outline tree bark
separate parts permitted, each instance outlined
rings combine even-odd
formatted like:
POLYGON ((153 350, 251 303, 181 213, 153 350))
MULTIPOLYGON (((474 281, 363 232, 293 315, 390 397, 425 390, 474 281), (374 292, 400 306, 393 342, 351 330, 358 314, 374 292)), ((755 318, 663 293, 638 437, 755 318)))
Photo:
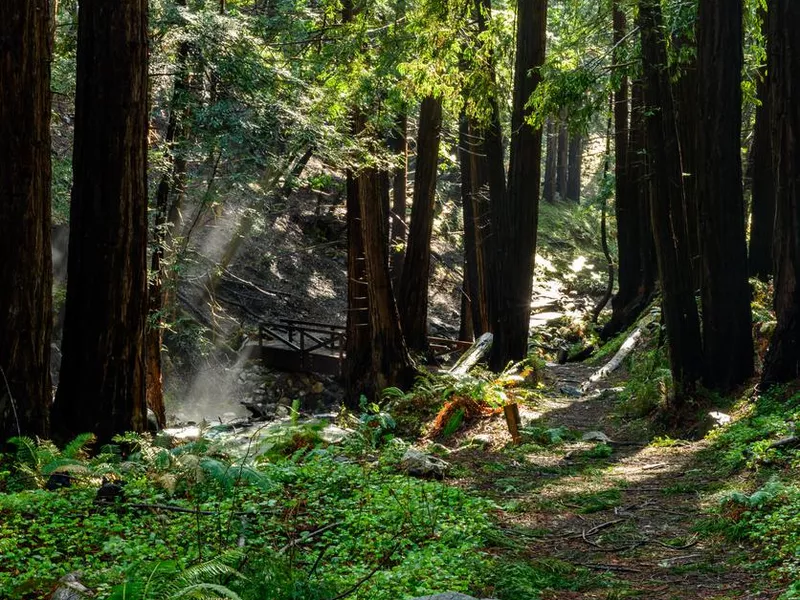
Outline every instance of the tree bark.
POLYGON ((496 234, 495 276, 492 288, 496 295, 495 333, 489 367, 496 372, 504 369, 509 361, 520 360, 526 356, 529 330, 531 296, 537 232, 541 149, 541 129, 535 129, 525 122, 531 111, 525 106, 541 80, 539 68, 543 63, 545 53, 547 4, 545 0, 520 0, 518 5, 513 100, 512 104, 510 161, 507 193, 501 202, 492 204, 493 228, 496 234))
POLYGON ((742 1, 728 2, 723 6, 714 0, 700 0, 698 26, 698 99, 701 135, 697 136, 697 152, 696 197, 699 201, 700 226, 703 232, 701 250, 703 269, 702 305, 703 313, 704 385, 710 389, 727 392, 751 376, 754 368, 753 357, 752 321, 748 275, 741 155, 741 72, 743 64, 743 50, 742 1))
POLYGON ((560 122, 557 140, 556 173, 556 190, 561 201, 566 200, 567 196, 568 164, 569 156, 568 152, 569 140, 569 136, 566 122, 563 115, 560 122))
POLYGON ((464 288, 470 312, 471 326, 461 330, 483 333, 489 330, 486 271, 486 263, 483 222, 487 214, 486 199, 487 188, 485 156, 482 152, 483 139, 466 116, 462 115, 459 126, 459 158, 461 181, 461 195, 464 227, 465 283, 464 288))
POLYGON ((606 340, 633 325, 653 298, 657 273, 650 206, 650 188, 647 163, 645 113, 642 82, 636 80, 631 87, 630 131, 625 161, 625 176, 629 183, 621 192, 625 197, 622 224, 618 217, 619 289, 612 302, 612 317, 602 329, 601 338, 606 340))
POLYGON ((417 155, 411 221, 408 238, 408 248, 406 253, 398 296, 398 304, 402 309, 402 324, 407 344, 410 349, 423 352, 427 351, 427 318, 430 265, 430 247, 433 228, 438 159, 442 120, 442 102, 440 97, 428 96, 421 103, 417 147, 417 155))
MULTIPOLYGON (((765 68, 761 68, 757 76, 757 96, 760 103, 756 110, 751 156, 752 173, 751 192, 752 203, 750 224, 749 269, 751 275, 765 281, 773 274, 773 249, 776 203, 776 192, 772 158, 771 137, 771 104, 769 80, 765 68)), ((768 37, 768 15, 760 9, 764 38, 768 37)))
POLYGON ((580 202, 582 169, 582 158, 583 142, 580 135, 574 134, 569 138, 568 151, 568 168, 566 194, 566 198, 571 201, 576 203, 580 202))
POLYGON ((555 128, 555 123, 552 118, 548 118, 546 122, 546 133, 545 168, 543 186, 543 200, 550 203, 555 202, 555 174, 557 166, 557 138, 555 128))
POLYGON ((102 0, 83 0, 79 14, 76 109, 67 293, 62 366, 53 421, 63 436, 92 430, 103 441, 128 430, 144 431, 146 421, 144 334, 146 317, 147 235, 147 139, 148 128, 147 83, 147 0, 119 0, 111 4, 102 0))
MULTIPOLYGON (((386 243, 388 223, 383 204, 380 200, 380 173, 374 168, 370 167, 363 170, 358 178, 358 197, 361 214, 361 230, 363 242, 368 291, 371 359, 370 377, 365 388, 368 396, 376 396, 387 387, 406 389, 412 384, 415 373, 405 342, 389 274, 388 251, 386 243)), ((406 260, 404 273, 410 260, 406 260)), ((409 251, 407 259, 412 255, 409 251)))
POLYGON ((47 2, 43 0, 10 1, 0 2, 0 36, 2 51, 0 64, 0 215, 0 341, 0 444, 15 434, 47 436, 49 432, 49 412, 52 396, 50 365, 50 341, 52 326, 52 277, 51 240, 50 73, 50 20, 47 2))
POLYGON ((360 394, 365 384, 365 379, 370 370, 371 359, 370 352, 370 335, 369 304, 364 246, 361 230, 361 212, 359 203, 358 180, 351 172, 347 172, 346 202, 347 218, 347 238, 348 242, 347 263, 348 283, 347 287, 348 297, 345 379, 348 393, 347 402, 351 408, 357 408, 360 394))
MULTIPOLYGON (((680 66, 678 78, 674 88, 677 123, 681 157, 688 238, 693 284, 696 291, 702 284, 702 270, 698 200, 696 194, 697 187, 696 182, 699 167, 697 150, 698 134, 701 130, 698 109, 698 84, 697 59, 695 55, 686 63, 680 66)), ((681 49, 695 44, 690 37, 685 35, 675 41, 676 48, 681 49)))
POLYGON ((800 103, 797 99, 795 81, 800 71, 800 41, 796 34, 800 25, 800 4, 794 0, 769 0, 768 5, 769 30, 768 47, 768 62, 769 84, 771 89, 773 166, 775 170, 776 194, 775 244, 777 255, 774 304, 777 322, 765 360, 762 382, 763 387, 796 379, 800 374, 800 156, 796 142, 800 137, 800 103))
POLYGON ((395 126, 389 139, 389 149, 394 152, 399 161, 392 178, 392 207, 391 212, 390 263, 393 286, 398 287, 402 272, 405 253, 405 244, 407 232, 406 219, 407 204, 406 200, 408 171, 407 115, 403 109, 397 116, 395 126))
POLYGON ((702 354, 699 322, 692 281, 679 146, 671 88, 667 69, 666 40, 662 37, 663 23, 659 0, 639 0, 638 24, 640 28, 644 77, 644 93, 648 111, 646 116, 648 160, 651 179, 651 215, 655 239, 657 261, 662 292, 663 317, 669 344, 669 352, 674 391, 669 403, 673 419, 677 422, 694 416, 686 414, 701 374, 702 354))

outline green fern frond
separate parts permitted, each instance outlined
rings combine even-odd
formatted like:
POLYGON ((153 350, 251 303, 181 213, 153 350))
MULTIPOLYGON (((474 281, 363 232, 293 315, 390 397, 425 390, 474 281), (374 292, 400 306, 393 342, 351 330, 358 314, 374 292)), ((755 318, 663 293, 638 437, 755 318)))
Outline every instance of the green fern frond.
POLYGON ((86 451, 87 447, 95 442, 97 438, 93 433, 83 433, 74 438, 71 442, 66 445, 61 453, 62 456, 69 459, 77 459, 86 457, 86 451))
POLYGON ((67 458, 57 458, 57 459, 48 463, 41 468, 41 472, 43 476, 48 476, 55 472, 63 472, 77 474, 89 474, 90 472, 89 468, 82 462, 78 460, 67 458))
POLYGON ((193 598, 207 600, 222 598, 226 598, 230 600, 242 600, 240 596, 225 586, 209 583, 199 583, 187 587, 170 596, 171 599, 186 598, 193 598), (217 595, 210 595, 211 591, 217 595))
POLYGON ((193 565, 187 568, 181 573, 180 580, 182 586, 207 582, 210 580, 224 577, 242 579, 248 579, 236 569, 229 564, 240 561, 242 555, 239 550, 231 550, 219 556, 204 562, 193 565))
POLYGON ((8 442, 16 447, 15 459, 22 465, 34 468, 37 468, 39 463, 38 459, 37 446, 36 442, 31 438, 27 436, 17 436, 9 439, 8 442))
POLYGON ((231 465, 222 462, 216 459, 205 457, 199 460, 199 465, 203 472, 226 489, 231 489, 235 481, 235 470, 231 468, 231 465))

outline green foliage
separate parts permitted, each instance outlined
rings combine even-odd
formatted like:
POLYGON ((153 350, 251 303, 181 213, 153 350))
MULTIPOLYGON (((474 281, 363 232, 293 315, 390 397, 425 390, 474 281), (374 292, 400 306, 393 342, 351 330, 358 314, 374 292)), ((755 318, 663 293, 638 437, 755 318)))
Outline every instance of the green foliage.
POLYGON ((524 563, 515 563, 499 570, 496 592, 500 600, 512 600, 524 598, 540 598, 542 590, 563 590, 577 592, 585 591, 599 587, 606 587, 609 582, 609 577, 594 574, 590 571, 556 559, 538 559, 524 563))
MULTIPOLYGON (((0 586, 11 599, 39 597, 51 589, 56 578, 75 570, 85 573, 82 582, 103 597, 147 599, 176 598, 306 599, 334 597, 374 571, 362 590, 368 597, 383 600, 395 599, 398 588, 413 596, 447 588, 466 592, 484 585, 491 559, 481 551, 492 527, 488 515, 492 505, 441 483, 418 481, 399 474, 394 466, 404 445, 387 443, 378 463, 365 461, 350 447, 346 455, 338 454, 318 443, 287 453, 275 451, 276 431, 265 432, 265 444, 255 440, 240 459, 242 447, 204 438, 175 448, 156 447, 149 437, 126 433, 94 458, 83 455, 90 438, 84 435, 60 452, 50 443, 17 438, 18 464, 42 473, 53 458, 76 460, 90 476, 76 480, 71 487, 52 492, 34 490, 0 495, 0 553, 4 558, 0 586), (99 509, 93 502, 99 480, 93 475, 111 468, 125 475, 125 502, 115 508, 99 509)), ((380 412, 370 412, 363 419, 364 436, 379 442, 371 431, 391 424, 380 412)), ((294 435, 302 425, 285 425, 294 435)))
POLYGON ((578 434, 564 426, 554 427, 550 427, 546 425, 538 425, 532 424, 525 427, 521 428, 520 433, 526 438, 543 447, 562 445, 565 441, 577 440, 578 434))
POLYGON ((463 422, 465 414, 465 410, 462 408, 458 408, 453 414, 447 422, 442 432, 443 437, 447 438, 453 435, 460 427, 463 422))
POLYGON ((620 409, 625 416, 634 417, 641 417, 649 415, 658 409, 667 398, 672 380, 665 346, 658 346, 643 351, 636 354, 635 358, 630 358, 629 378, 621 395, 620 409))

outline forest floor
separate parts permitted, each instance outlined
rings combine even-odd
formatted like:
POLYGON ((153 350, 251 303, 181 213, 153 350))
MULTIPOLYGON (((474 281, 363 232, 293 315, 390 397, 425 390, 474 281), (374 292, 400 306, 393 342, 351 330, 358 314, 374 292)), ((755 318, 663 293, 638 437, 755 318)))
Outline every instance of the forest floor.
MULTIPOLYGON (((453 454, 457 474, 453 484, 494 500, 501 508, 495 516, 504 535, 492 552, 502 561, 529 561, 552 572, 543 598, 547 600, 582 598, 717 599, 730 598, 776 598, 779 594, 748 567, 747 547, 703 533, 712 494, 730 484, 730 480, 715 476, 709 465, 708 441, 657 439, 647 442, 645 430, 625 422, 618 414, 618 402, 612 386, 624 383, 623 374, 578 398, 574 392, 595 370, 587 364, 549 365, 547 387, 541 398, 522 408, 523 420, 532 419, 526 427, 543 442, 520 446, 517 450, 473 449, 453 454), (561 441, 558 437, 579 440, 589 432, 603 432, 611 441, 561 441)), ((502 415, 464 434, 467 438, 493 429, 498 442, 508 437, 502 415)))

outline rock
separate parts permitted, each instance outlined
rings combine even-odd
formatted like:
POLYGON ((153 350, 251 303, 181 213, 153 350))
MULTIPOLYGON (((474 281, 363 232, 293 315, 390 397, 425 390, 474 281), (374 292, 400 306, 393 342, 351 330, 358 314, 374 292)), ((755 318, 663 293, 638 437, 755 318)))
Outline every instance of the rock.
POLYGON ((602 432, 598 431, 591 431, 583 434, 581 439, 588 442, 591 441, 595 441, 603 443, 610 443, 611 439, 607 435, 602 432))
POLYGON ((401 461, 401 468, 411 476, 420 477, 431 477, 439 479, 443 478, 446 472, 449 468, 449 463, 443 460, 413 448, 409 448, 405 453, 401 461))
POLYGON ((472 437, 470 441, 471 444, 480 446, 484 447, 491 446, 493 442, 493 437, 489 434, 479 434, 472 437))
POLYGON ((578 388, 574 386, 565 385, 560 388, 560 392, 569 397, 580 397, 583 395, 582 391, 578 388))
POLYGON ((324 386, 322 382, 316 382, 311 388, 311 392, 317 394, 321 394, 324 390, 324 386))
POLYGON ((93 596, 92 592, 82 584, 79 580, 81 573, 77 572, 73 572, 66 575, 59 580, 58 586, 50 597, 50 600, 81 600, 93 596))
POLYGON ((329 424, 319 432, 320 438, 324 441, 331 444, 336 444, 340 443, 353 433, 353 430, 342 428, 332 424, 329 424))
POLYGON ((286 405, 281 404, 276 407, 275 414, 276 418, 286 418, 289 416, 290 410, 286 405))

